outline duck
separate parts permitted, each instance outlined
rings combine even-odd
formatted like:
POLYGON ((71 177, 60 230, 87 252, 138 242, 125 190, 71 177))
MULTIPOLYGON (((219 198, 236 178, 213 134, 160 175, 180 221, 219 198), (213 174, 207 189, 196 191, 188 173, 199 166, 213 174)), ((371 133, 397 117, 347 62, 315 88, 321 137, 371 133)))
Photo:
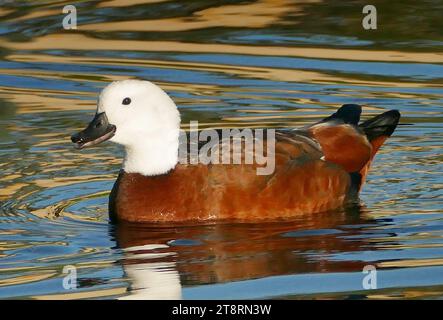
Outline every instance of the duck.
MULTIPOLYGON (((111 223, 189 223, 227 221, 252 222, 270 220, 292 219, 322 212, 332 212, 358 202, 358 195, 364 184, 375 155, 387 139, 393 134, 400 120, 400 111, 391 109, 360 123, 362 107, 356 104, 344 104, 335 113, 319 121, 299 128, 265 129, 266 133, 254 135, 254 142, 260 141, 266 149, 268 159, 273 159, 272 171, 265 174, 258 174, 257 169, 264 165, 257 160, 235 163, 192 161, 182 161, 181 152, 183 144, 188 151, 193 148, 189 139, 189 131, 183 136, 180 113, 175 103, 163 89, 147 80, 126 79, 110 83, 99 94, 95 116, 85 129, 71 136, 71 140, 77 149, 84 149, 108 141, 122 145, 125 151, 122 167, 109 195, 109 215, 111 223)), ((236 151, 243 154, 242 159, 248 151, 245 141, 236 151)), ((217 130, 221 137, 216 146, 228 143, 217 130)), ((193 146, 200 151, 204 146, 199 142, 193 146)))

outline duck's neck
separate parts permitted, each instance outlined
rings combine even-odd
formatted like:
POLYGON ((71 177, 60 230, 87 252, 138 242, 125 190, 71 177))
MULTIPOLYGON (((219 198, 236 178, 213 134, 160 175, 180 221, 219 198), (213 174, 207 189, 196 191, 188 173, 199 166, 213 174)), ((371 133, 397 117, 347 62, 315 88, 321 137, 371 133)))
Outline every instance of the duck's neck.
POLYGON ((147 176, 152 176, 164 174, 173 169, 176 165, 178 161, 179 135, 179 129, 175 130, 171 130, 166 134, 159 135, 154 137, 145 136, 135 140, 130 146, 126 146, 126 153, 123 165, 123 170, 128 173, 138 173, 147 176))

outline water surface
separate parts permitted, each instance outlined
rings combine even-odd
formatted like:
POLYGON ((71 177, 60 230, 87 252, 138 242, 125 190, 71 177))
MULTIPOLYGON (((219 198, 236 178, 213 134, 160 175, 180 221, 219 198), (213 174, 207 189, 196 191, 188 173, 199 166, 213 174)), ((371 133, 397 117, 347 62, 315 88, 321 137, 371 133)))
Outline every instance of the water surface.
POLYGON ((377 1, 379 28, 375 31, 362 30, 361 24, 363 1, 342 2, 338 1, 129 1, 78 1, 78 30, 63 30, 61 10, 67 1, 25 1, 3 2, 0 13, 0 298, 188 298, 371 298, 443 298, 443 227, 442 198, 443 42, 442 1, 377 1), (164 88, 176 102, 182 114, 184 129, 188 120, 197 120, 202 127, 295 127, 320 120, 346 102, 364 105, 364 118, 395 108, 401 111, 403 124, 379 153, 361 195, 361 206, 350 210, 299 218, 289 222, 258 224, 219 224, 193 227, 113 225, 108 224, 107 198, 121 164, 122 149, 109 143, 78 152, 70 145, 69 135, 84 126, 92 117, 98 92, 110 81, 128 78, 149 79, 164 88), (363 266, 376 266, 378 290, 365 290, 362 286, 363 266), (70 265, 77 267, 78 289, 63 289, 64 268, 70 265))

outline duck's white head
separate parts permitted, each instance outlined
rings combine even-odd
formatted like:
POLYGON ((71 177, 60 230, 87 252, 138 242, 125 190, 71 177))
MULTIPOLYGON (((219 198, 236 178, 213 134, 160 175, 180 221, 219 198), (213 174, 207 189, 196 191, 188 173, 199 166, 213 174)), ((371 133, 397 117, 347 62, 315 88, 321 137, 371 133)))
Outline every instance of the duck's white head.
POLYGON ((180 115, 174 102, 160 87, 148 81, 134 80, 123 80, 114 82, 105 87, 99 96, 96 116, 86 129, 72 137, 72 141, 80 148, 92 145, 108 140, 123 145, 126 151, 123 169, 129 173, 139 173, 145 175, 156 175, 165 173, 174 168, 178 161, 178 151, 180 127, 180 115))

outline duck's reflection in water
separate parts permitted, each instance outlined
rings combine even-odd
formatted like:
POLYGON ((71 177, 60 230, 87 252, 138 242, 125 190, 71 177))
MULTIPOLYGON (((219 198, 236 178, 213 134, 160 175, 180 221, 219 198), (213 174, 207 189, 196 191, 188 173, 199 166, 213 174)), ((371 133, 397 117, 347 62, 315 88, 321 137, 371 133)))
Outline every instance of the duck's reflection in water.
POLYGON ((159 299, 163 300, 170 299, 181 299, 181 287, 180 278, 175 262, 146 262, 160 260, 174 254, 173 252, 155 253, 146 253, 147 250, 151 252, 154 250, 169 248, 167 245, 151 245, 146 245, 124 248, 125 262, 123 266, 125 274, 132 284, 128 289, 129 295, 119 298, 122 299, 159 299))
POLYGON ((337 259, 328 259, 328 255, 363 250, 371 250, 375 242, 367 240, 367 229, 382 224, 387 220, 377 221, 367 218, 361 208, 354 208, 346 211, 313 215, 294 221, 254 224, 222 224, 191 226, 140 225, 120 224, 116 229, 117 245, 124 250, 125 256, 122 262, 124 270, 131 284, 126 299, 181 299, 183 286, 203 285, 268 277, 268 276, 318 272, 342 272, 361 271, 365 261, 337 261, 337 259))

